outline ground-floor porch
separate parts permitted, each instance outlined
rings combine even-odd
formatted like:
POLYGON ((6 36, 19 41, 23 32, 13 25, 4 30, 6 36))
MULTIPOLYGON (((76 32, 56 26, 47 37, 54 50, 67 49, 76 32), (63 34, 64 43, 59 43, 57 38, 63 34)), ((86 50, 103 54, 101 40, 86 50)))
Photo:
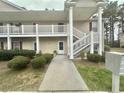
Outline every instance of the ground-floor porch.
POLYGON ((57 51, 58 54, 67 54, 67 37, 39 37, 39 42, 38 42, 37 41, 35 37, 11 37, 9 41, 9 44, 7 38, 0 38, 0 48, 1 50, 8 49, 9 46, 9 49, 22 49, 33 50, 37 51, 38 50, 39 52, 46 53, 53 53, 53 51, 57 51), (37 45, 39 46, 37 48, 37 45), (39 48, 40 49, 36 49, 38 48, 39 48), (38 44, 36 43, 38 43, 40 43, 38 44))

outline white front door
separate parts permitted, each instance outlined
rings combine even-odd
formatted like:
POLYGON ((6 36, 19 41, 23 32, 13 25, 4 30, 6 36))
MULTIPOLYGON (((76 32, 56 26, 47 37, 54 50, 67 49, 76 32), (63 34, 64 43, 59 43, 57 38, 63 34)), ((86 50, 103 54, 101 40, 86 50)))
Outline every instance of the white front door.
POLYGON ((64 54, 64 41, 59 41, 58 44, 58 54, 64 54))

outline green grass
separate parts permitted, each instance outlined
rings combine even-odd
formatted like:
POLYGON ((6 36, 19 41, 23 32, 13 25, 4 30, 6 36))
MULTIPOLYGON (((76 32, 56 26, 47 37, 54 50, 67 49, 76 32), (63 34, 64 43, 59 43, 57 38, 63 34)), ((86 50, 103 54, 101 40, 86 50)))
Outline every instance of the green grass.
POLYGON ((32 69, 32 68, 29 64, 28 68, 24 69, 25 70, 15 71, 11 70, 7 68, 7 62, 0 62, 0 91, 37 91, 40 85, 43 78, 44 74, 46 70, 44 69, 38 69, 36 70, 32 69))
POLYGON ((113 51, 116 52, 120 52, 124 53, 124 48, 111 48, 112 53, 113 51))
MULTIPOLYGON (((112 73, 104 68, 104 64, 97 64, 89 62, 86 61, 86 62, 79 61, 75 63, 78 69, 78 70, 80 73, 83 79, 84 79, 90 90, 95 91, 111 91, 112 85, 112 73)), ((121 77, 120 90, 123 91, 124 91, 124 77, 121 77)))

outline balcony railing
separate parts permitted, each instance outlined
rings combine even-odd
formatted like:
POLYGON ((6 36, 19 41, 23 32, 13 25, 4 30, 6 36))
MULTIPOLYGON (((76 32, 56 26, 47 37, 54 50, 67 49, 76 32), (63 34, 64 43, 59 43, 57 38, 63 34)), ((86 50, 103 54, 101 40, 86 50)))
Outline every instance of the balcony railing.
POLYGON ((21 26, 0 26, 0 35, 36 35, 37 32, 39 36, 40 35, 62 35, 62 34, 66 35, 67 33, 67 25, 36 25, 38 26, 34 25, 23 25, 21 26))

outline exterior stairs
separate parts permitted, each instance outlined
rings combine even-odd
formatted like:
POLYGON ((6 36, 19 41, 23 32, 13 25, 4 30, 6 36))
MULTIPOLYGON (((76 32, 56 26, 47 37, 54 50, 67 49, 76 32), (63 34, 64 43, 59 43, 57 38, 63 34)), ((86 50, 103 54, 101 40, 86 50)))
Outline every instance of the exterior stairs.
POLYGON ((73 30, 73 34, 75 38, 76 38, 78 39, 74 41, 73 46, 73 50, 74 56, 78 56, 82 50, 84 50, 90 47, 91 39, 91 34, 89 33, 85 33, 75 28, 73 30))

